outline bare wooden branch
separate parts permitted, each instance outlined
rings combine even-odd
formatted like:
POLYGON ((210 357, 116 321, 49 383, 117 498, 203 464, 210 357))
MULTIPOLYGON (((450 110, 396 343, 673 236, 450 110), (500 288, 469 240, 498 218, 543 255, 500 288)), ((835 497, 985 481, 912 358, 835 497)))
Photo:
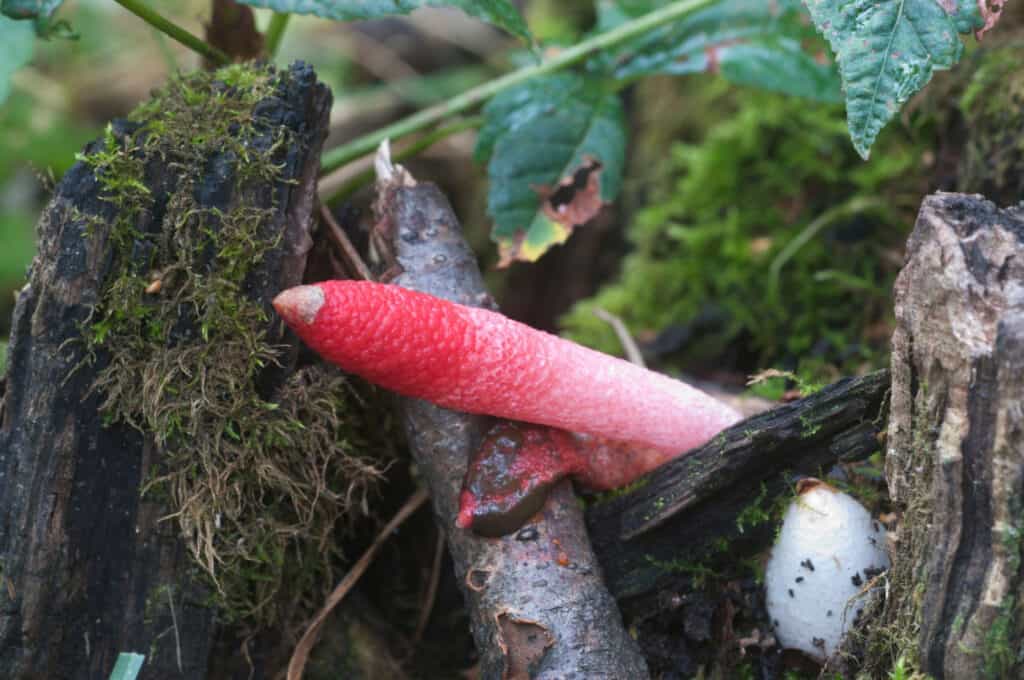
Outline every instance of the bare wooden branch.
MULTIPOLYGON (((430 489, 436 518, 448 539, 458 578, 467 601, 475 640, 481 655, 481 677, 490 680, 502 678, 647 678, 646 664, 623 627, 619 612, 604 585, 584 524, 580 504, 567 481, 554 490, 540 515, 515 534, 497 539, 482 538, 454 527, 460 489, 470 453, 480 444, 486 419, 442 409, 420 400, 400 399, 400 410, 413 454, 430 489)), ((379 231, 391 245, 402 271, 393 282, 463 304, 493 307, 476 263, 447 200, 433 184, 411 185, 400 179, 386 185, 378 201, 379 231)))

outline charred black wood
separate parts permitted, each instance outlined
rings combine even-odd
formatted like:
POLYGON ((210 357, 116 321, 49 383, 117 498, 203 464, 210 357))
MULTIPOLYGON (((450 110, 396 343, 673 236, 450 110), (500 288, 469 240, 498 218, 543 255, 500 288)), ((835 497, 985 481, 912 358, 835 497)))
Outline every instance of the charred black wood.
POLYGON ((837 462, 864 458, 881 448, 879 436, 885 425, 883 406, 888 388, 888 371, 879 371, 863 377, 844 379, 810 396, 751 417, 722 432, 710 442, 645 475, 627 492, 590 504, 586 514, 591 537, 611 591, 628 613, 642 612, 655 602, 662 591, 689 592, 695 565, 713 565, 724 557, 735 563, 769 548, 775 530, 772 522, 743 523, 743 512, 754 505, 767 514, 780 496, 791 495, 792 483, 801 475, 823 476, 837 462))
MULTIPOLYGON (((281 288, 300 283, 310 242, 311 217, 320 149, 326 131, 331 95, 307 66, 297 65, 274 76, 275 86, 252 108, 252 148, 271 148, 279 139, 288 138, 272 152, 279 174, 235 181, 246 168, 243 159, 225 153, 198 160, 189 148, 168 154, 148 151, 143 143, 130 153, 143 165, 144 192, 153 202, 132 221, 132 247, 118 255, 113 232, 127 207, 111 200, 110 190, 87 162, 79 162, 63 177, 38 224, 38 247, 27 286, 20 292, 14 314, 5 390, 0 408, 0 676, 13 679, 107 679, 118 653, 132 651, 147 654, 145 678, 205 678, 213 640, 223 632, 175 523, 158 521, 167 514, 166 503, 153 497, 140 498, 140 485, 163 457, 151 436, 122 423, 106 424, 99 410, 104 395, 92 385, 111 359, 102 349, 88 362, 82 335, 114 274, 115 262, 128 251, 138 272, 148 273, 152 241, 175 230, 167 203, 183 175, 200 164, 192 195, 197 207, 224 213, 241 203, 269 211, 261 227, 280 242, 245 277, 244 294, 270 311, 269 302, 281 288)), ((136 123, 114 121, 110 137, 87 146, 86 156, 100 152, 109 144, 123 145, 140 129, 136 123)), ((267 370, 259 386, 271 393, 291 369, 284 366, 267 370)), ((266 336, 273 342, 288 343, 281 324, 267 321, 266 336)), ((242 96, 236 86, 214 81, 218 96, 242 96)), ((175 333, 198 334, 199 330, 185 315, 175 333)))

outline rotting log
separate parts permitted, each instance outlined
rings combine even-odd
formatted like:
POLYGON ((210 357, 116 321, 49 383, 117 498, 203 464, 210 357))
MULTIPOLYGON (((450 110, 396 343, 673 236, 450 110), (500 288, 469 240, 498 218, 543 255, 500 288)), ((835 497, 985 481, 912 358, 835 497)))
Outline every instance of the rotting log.
MULTIPOLYGON (((443 409, 419 400, 401 398, 398 406, 411 450, 431 493, 435 517, 445 534, 454 559, 456 576, 467 602, 474 638, 481 656, 481 677, 488 680, 511 678, 648 678, 646 665, 624 627, 614 600, 606 589, 586 531, 581 506, 568 481, 555 488, 540 514, 518 532, 495 540, 455 528, 459 493, 469 458, 482 439, 488 419, 443 409)), ((401 269, 393 283, 463 304, 493 307, 474 256, 446 199, 433 184, 417 184, 401 169, 379 187, 377 235, 401 269)))
POLYGON ((721 561, 723 540, 729 543, 725 558, 733 562, 755 555, 770 546, 775 529, 771 522, 761 521, 748 526, 739 520, 744 510, 758 503, 763 521, 778 497, 789 495, 796 475, 820 476, 838 462, 865 458, 880 448, 879 435, 885 424, 883 408, 889 384, 888 370, 861 377, 844 379, 810 396, 741 421, 702 446, 648 473, 624 493, 592 503, 585 512, 590 534, 610 589, 628 614, 650 612, 660 592, 688 592, 691 573, 683 566, 721 561))
POLYGON ((937 679, 1018 678, 1024 674, 1024 661, 1020 654, 1024 640, 1022 545, 1024 498, 1024 206, 1002 210, 979 196, 941 192, 925 198, 908 245, 907 259, 895 285, 896 330, 893 337, 891 414, 889 422, 886 473, 891 497, 902 513, 890 578, 892 595, 872 636, 886 635, 926 673, 937 679))
MULTIPOLYGON (((38 225, 38 247, 27 286, 20 292, 14 314, 6 382, 0 404, 0 561, 0 677, 14 679, 107 679, 118 653, 131 650, 147 655, 143 679, 206 679, 211 647, 222 630, 175 523, 160 520, 168 511, 160 498, 140 497, 140 486, 150 471, 160 466, 162 454, 152 437, 122 423, 105 424, 99 412, 104 395, 92 385, 111 357, 101 348, 90 363, 82 335, 113 274, 116 247, 112 235, 121 210, 109 198, 109 190, 86 162, 79 162, 62 178, 38 225)), ((281 73, 276 86, 252 109, 253 148, 271 149, 280 172, 272 177, 247 176, 235 187, 244 162, 227 150, 202 160, 205 165, 191 195, 197 207, 226 214, 239 203, 268 211, 259 236, 281 240, 245 278, 244 293, 271 314, 269 302, 280 289, 300 283, 305 265, 320 150, 326 132, 331 96, 309 67, 299 64, 281 73), (288 142, 275 146, 284 133, 288 142)), ((167 204, 183 175, 181 160, 140 148, 129 151, 144 165, 145 192, 153 198, 152 209, 141 210, 131 225, 135 240, 131 252, 141 276, 147 276, 152 242, 176 228, 167 204)), ((86 156, 103 151, 109 143, 123 148, 139 126, 115 120, 109 136, 86 147, 86 156)), ((261 386, 269 392, 284 379, 287 367, 269 369, 261 386)), ((271 343, 287 340, 280 322, 267 322, 266 333, 271 343)), ((178 335, 197 334, 196 321, 184 311, 178 335)), ((225 85, 220 94, 229 98, 238 92, 225 85)))

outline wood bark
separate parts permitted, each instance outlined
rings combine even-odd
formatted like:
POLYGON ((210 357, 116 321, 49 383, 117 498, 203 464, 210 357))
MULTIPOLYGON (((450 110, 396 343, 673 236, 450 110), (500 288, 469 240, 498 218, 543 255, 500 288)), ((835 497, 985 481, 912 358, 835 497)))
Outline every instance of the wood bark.
MULTIPOLYGON (((0 590, 0 677, 14 679, 107 679, 118 653, 132 651, 148 655, 141 678, 205 678, 218 623, 174 522, 159 521, 168 511, 161 501, 140 497, 140 481, 162 458, 151 438, 123 424, 104 425, 98 409, 103 396, 89 389, 109 358, 101 351, 93 364, 85 363, 81 331, 113 272, 113 247, 108 237, 118 215, 116 206, 100 198, 104 192, 91 167, 79 161, 61 180, 38 225, 38 250, 27 285, 19 294, 14 316, 5 389, 0 404, 0 555, 3 586, 0 590)), ((274 209, 264 228, 281 235, 281 245, 257 265, 246 281, 247 294, 266 305, 281 288, 300 283, 305 264, 320 149, 326 130, 331 97, 308 66, 297 65, 283 75, 279 88, 254 109, 264 148, 274 141, 281 125, 290 129, 290 141, 275 158, 283 167, 277 180, 251 179, 238 191, 233 191, 238 160, 225 154, 210 159, 194 195, 198 205, 227 211, 240 202, 274 209)), ((183 169, 155 153, 145 159, 147 185, 159 206, 174 189, 183 169)), ((134 226, 141 235, 175 227, 159 210, 145 211, 134 226)), ((284 379, 284 368, 266 373, 267 390, 284 379)), ((271 341, 286 341, 280 323, 267 324, 271 341)), ((123 134, 132 124, 114 121, 115 136, 123 134)), ((102 139, 86 149, 101 149, 102 139)))
POLYGON ((911 618, 919 627, 916 644, 922 670, 938 679, 1022 678, 1022 575, 1022 548, 1024 489, 1024 206, 1003 211, 979 196, 941 193, 925 198, 908 245, 907 259, 895 286, 897 328, 893 336, 892 397, 886 464, 890 495, 904 512, 892 568, 898 608, 913 610, 911 618))
POLYGON ((723 557, 714 548, 726 539, 730 548, 724 558, 734 563, 767 549, 772 541, 775 525, 767 520, 749 527, 737 519, 754 503, 767 513, 780 495, 789 495, 793 481, 803 475, 818 476, 840 461, 863 459, 880 448, 879 435, 884 425, 883 401, 889 385, 888 371, 879 371, 863 377, 844 379, 810 396, 741 421, 702 446, 646 474, 630 492, 588 506, 586 517, 592 540, 611 591, 628 614, 650 611, 662 591, 687 591, 692 573, 679 568, 680 563, 712 565, 723 557))
MULTIPOLYGON (((647 678, 646 664, 622 625, 620 614, 604 583, 586 532, 581 506, 567 481, 553 492, 541 513, 517 533, 497 539, 483 538, 454 526, 460 488, 470 454, 479 446, 488 419, 446 410, 416 399, 399 399, 399 409, 413 455, 431 492, 435 516, 447 539, 470 614, 472 630, 481 658, 481 678, 647 678)), ((463 304, 494 307, 485 288, 475 258, 462 237, 461 229, 445 197, 432 184, 409 186, 398 177, 382 189, 378 204, 378 232, 392 250, 401 272, 392 282, 463 304)))

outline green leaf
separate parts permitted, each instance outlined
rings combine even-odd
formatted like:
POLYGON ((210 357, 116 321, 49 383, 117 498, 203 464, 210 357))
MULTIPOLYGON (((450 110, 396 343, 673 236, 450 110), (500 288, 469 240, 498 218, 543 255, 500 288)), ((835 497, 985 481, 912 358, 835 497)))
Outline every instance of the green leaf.
POLYGON ((40 18, 47 19, 59 8, 64 0, 1 0, 0 5, 0 13, 13 19, 36 19, 40 18))
POLYGON ((418 8, 426 6, 441 7, 456 7, 468 14, 497 26, 528 42, 533 41, 525 21, 509 0, 239 0, 245 4, 257 7, 269 8, 284 13, 313 14, 324 18, 348 21, 409 13, 418 8))
POLYGON ((10 79, 14 72, 31 60, 35 38, 32 25, 26 22, 19 22, 0 15, 0 105, 5 101, 10 91, 10 79))
MULTIPOLYGON (((623 46, 604 59, 605 68, 618 79, 631 79, 656 73, 677 75, 715 71, 736 84, 757 87, 826 102, 837 102, 841 100, 838 75, 821 45, 814 55, 804 44, 817 42, 817 38, 808 25, 806 13, 798 0, 723 0, 623 46)), ((603 0, 599 5, 598 27, 602 31, 607 31, 633 18, 649 12, 666 3, 656 0, 603 0)))
POLYGON ((625 150, 625 124, 621 103, 616 93, 604 91, 599 82, 568 74, 541 77, 497 96, 484 108, 485 120, 476 151, 479 159, 491 158, 488 167, 489 180, 488 209, 495 222, 491 237, 498 243, 503 266, 515 260, 535 261, 550 247, 564 242, 575 228, 595 216, 602 205, 614 199, 620 189, 625 150))
POLYGON ((510 133, 537 118, 557 111, 567 104, 585 95, 586 81, 578 76, 570 73, 559 73, 543 77, 534 78, 517 87, 498 94, 484 107, 484 122, 478 134, 474 153, 478 162, 486 162, 491 156, 495 144, 501 136, 510 133))
POLYGON ((37 37, 47 39, 54 37, 58 37, 70 39, 77 39, 77 35, 71 28, 70 24, 64 20, 53 21, 52 16, 61 5, 64 0, 0 0, 0 13, 12 19, 19 20, 33 19, 37 37))
POLYGON ((145 656, 137 653, 123 652, 118 655, 116 663, 109 677, 109 680, 136 680, 145 660, 145 656))
POLYGON ((805 0, 815 26, 826 38, 837 56, 846 96, 848 126, 854 146, 863 158, 868 159, 871 145, 881 129, 897 112, 901 104, 927 84, 936 70, 949 68, 959 60, 963 46, 957 34, 972 31, 985 25, 975 0, 854 0, 850 2, 831 0, 805 0))

